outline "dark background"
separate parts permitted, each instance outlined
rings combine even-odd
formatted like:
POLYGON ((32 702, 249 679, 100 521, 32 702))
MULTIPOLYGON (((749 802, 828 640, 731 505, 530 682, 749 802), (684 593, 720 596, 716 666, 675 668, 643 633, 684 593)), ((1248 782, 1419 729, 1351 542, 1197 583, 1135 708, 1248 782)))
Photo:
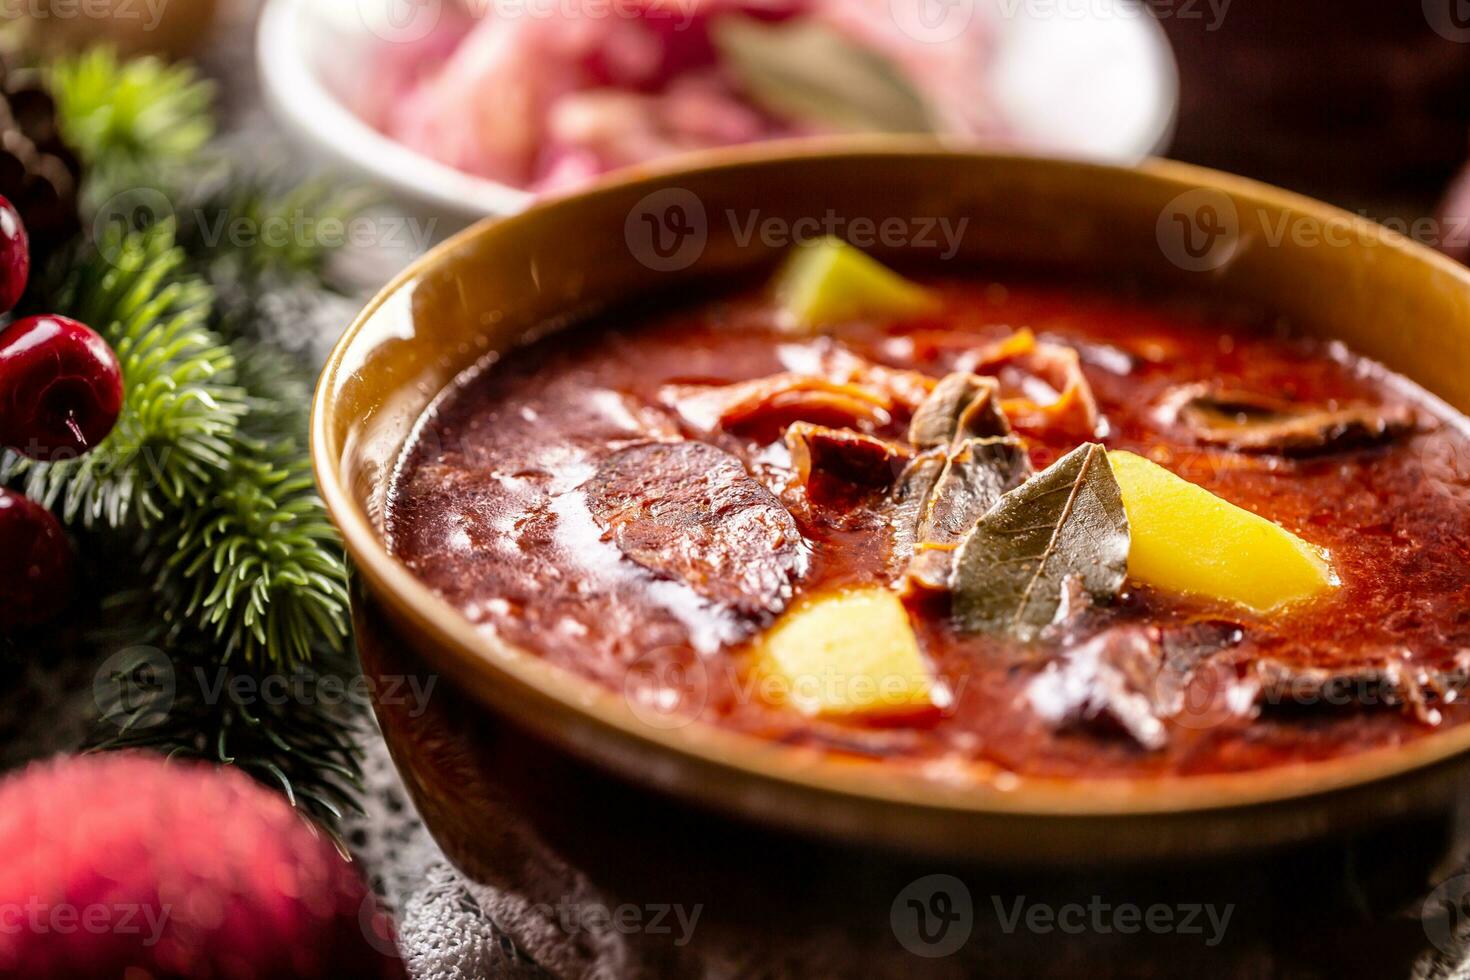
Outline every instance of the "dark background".
POLYGON ((1157 0, 1151 4, 1175 47, 1181 78, 1181 116, 1171 156, 1279 184, 1376 217, 1414 218, 1431 213, 1470 152, 1470 3, 1454 0, 1233 0, 1213 31, 1215 16, 1203 0, 1187 9, 1187 0, 1157 0), (1464 6, 1465 44, 1444 37, 1431 25, 1431 15, 1448 25, 1452 3, 1464 6))

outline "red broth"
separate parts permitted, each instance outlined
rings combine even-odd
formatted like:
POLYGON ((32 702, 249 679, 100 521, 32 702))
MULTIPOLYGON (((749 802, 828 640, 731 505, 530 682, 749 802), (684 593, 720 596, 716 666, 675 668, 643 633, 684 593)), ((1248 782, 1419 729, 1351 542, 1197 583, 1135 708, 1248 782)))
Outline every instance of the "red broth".
MULTIPOLYGON (((1449 671, 1470 644, 1470 441, 1464 419, 1410 383, 1336 345, 1301 339, 1268 319, 1227 316, 1189 303, 1140 301, 1083 289, 1016 284, 940 284, 944 309, 917 322, 853 325, 817 339, 783 334, 765 297, 746 293, 671 312, 616 314, 549 337, 469 372, 426 413, 399 464, 386 517, 390 548, 409 568, 477 625, 645 704, 660 697, 708 721, 788 744, 924 765, 938 778, 969 778, 977 771, 1080 777, 1220 773, 1322 759, 1404 742, 1470 719, 1470 709, 1452 692, 1417 713, 1358 684, 1355 695, 1287 697, 1221 711, 1237 679, 1257 659, 1336 670, 1368 662, 1449 671), (695 593, 626 559, 593 520, 583 487, 610 453, 641 442, 701 438, 733 454, 792 511, 807 556, 796 594, 886 581, 892 532, 881 519, 792 498, 790 460, 779 432, 696 432, 660 395, 667 384, 734 382, 807 369, 839 347, 879 364, 942 377, 968 352, 1022 328, 1077 349, 1104 421, 1103 444, 1136 452, 1329 550, 1342 586, 1301 608, 1268 616, 1132 585, 1099 616, 1106 623, 1235 630, 1226 668, 1190 675, 1190 693, 1201 710, 1165 720, 1167 744, 1146 749, 1105 719, 1060 725, 1037 716, 1026 689, 1060 651, 1059 640, 1030 643, 955 632, 944 609, 910 608, 923 653, 954 696, 938 715, 874 724, 818 720, 764 700, 746 672, 749 631, 695 593), (1381 445, 1293 458, 1205 448, 1160 413, 1158 404, 1180 385, 1201 381, 1319 404, 1363 403, 1415 411, 1417 430, 1381 445)), ((1027 439, 1038 469, 1075 446, 1079 439, 1027 439)))

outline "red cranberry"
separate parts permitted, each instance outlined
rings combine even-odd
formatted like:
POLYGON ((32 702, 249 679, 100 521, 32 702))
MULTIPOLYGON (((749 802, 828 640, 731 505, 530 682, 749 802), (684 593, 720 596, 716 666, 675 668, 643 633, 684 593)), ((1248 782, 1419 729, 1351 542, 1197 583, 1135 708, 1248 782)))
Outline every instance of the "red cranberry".
POLYGON ((94 448, 111 431, 121 410, 124 395, 121 370, 114 352, 100 336, 83 324, 61 316, 47 315, 18 320, 0 332, 0 443, 38 460, 52 461, 73 458, 94 448))
POLYGON ((28 237, 21 216, 8 199, 0 195, 0 313, 11 311, 18 303, 26 288, 30 269, 30 253, 28 237))
POLYGON ((39 625, 53 619, 69 602, 72 580, 72 552, 61 526, 48 510, 20 494, 7 489, 0 489, 0 630, 39 625))

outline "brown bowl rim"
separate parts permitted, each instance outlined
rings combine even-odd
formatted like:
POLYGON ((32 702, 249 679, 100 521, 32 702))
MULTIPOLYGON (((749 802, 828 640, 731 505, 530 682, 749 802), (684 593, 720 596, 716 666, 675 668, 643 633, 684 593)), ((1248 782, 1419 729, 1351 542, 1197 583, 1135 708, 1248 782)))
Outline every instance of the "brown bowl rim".
POLYGON ((545 199, 514 215, 483 220, 441 244, 403 270, 368 303, 335 344, 320 377, 311 409, 311 453, 319 491, 353 562, 372 594, 404 624, 428 637, 432 660, 484 703, 487 689, 559 709, 547 715, 520 713, 544 737, 560 742, 557 717, 579 716, 638 745, 701 762, 729 774, 868 803, 982 815, 1103 818, 1215 811, 1289 802, 1363 786, 1434 766, 1470 749, 1470 724, 1345 757, 1228 774, 1087 779, 1004 775, 1003 787, 977 767, 977 779, 962 786, 925 776, 915 767, 881 761, 857 761, 779 745, 698 719, 672 729, 644 724, 619 694, 475 627, 392 556, 340 477, 341 454, 330 434, 336 380, 362 328, 385 303, 428 271, 450 261, 463 246, 509 223, 534 220, 540 211, 638 187, 650 193, 669 180, 694 171, 730 169, 785 159, 959 156, 1021 166, 1074 167, 1165 181, 1182 191, 1205 187, 1327 222, 1346 223, 1354 231, 1458 278, 1470 294, 1470 269, 1377 223, 1299 194, 1253 180, 1176 161, 1151 159, 1132 167, 949 147, 919 137, 871 137, 777 142, 687 155, 674 162, 627 169, 573 194, 545 199))

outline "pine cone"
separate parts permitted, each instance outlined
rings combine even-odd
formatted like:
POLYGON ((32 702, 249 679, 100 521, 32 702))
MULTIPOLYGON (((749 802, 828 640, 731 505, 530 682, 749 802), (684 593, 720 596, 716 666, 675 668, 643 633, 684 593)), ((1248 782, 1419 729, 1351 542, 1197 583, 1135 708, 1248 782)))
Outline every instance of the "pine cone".
POLYGON ((77 156, 65 145, 58 130, 56 105, 36 71, 13 69, 0 60, 0 193, 14 204, 25 223, 36 260, 41 263, 56 248, 80 231, 79 202, 81 166, 77 156))

